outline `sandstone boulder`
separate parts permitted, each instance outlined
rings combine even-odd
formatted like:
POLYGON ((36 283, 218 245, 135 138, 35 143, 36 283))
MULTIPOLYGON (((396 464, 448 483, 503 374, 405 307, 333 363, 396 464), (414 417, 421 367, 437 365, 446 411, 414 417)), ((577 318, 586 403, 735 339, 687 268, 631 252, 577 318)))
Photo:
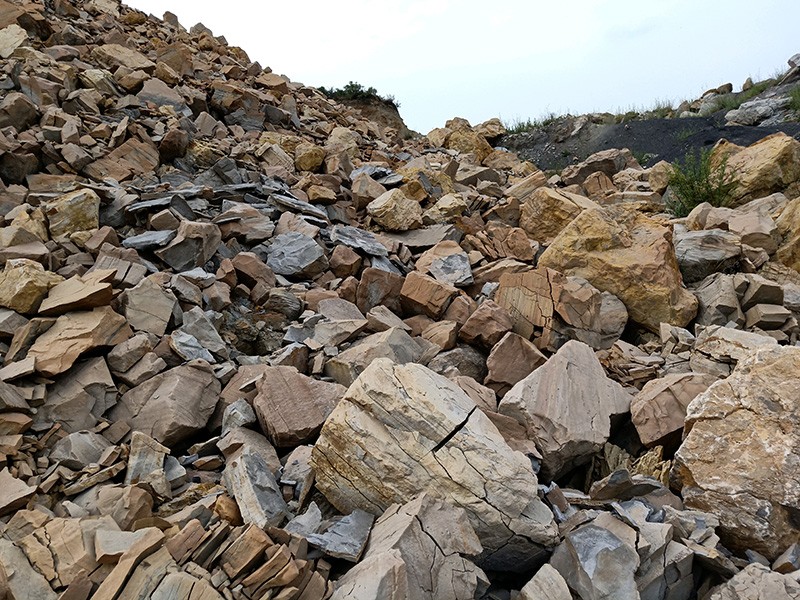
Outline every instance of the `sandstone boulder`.
POLYGON ((4 269, 0 274, 0 306, 10 309, 19 313, 34 314, 39 310, 41 304, 52 287, 63 281, 63 277, 45 270, 40 263, 24 258, 18 258, 7 261, 4 269))
POLYGON ((708 600, 800 600, 800 584, 795 577, 774 572, 764 565, 755 563, 747 566, 728 581, 712 590, 708 600))
POLYGON ((92 230, 99 228, 99 218, 100 198, 93 190, 83 189, 65 194, 48 203, 44 204, 43 208, 48 221, 48 227, 51 237, 56 240, 67 237, 76 232, 92 230))
POLYGON ((555 269, 567 275, 575 275, 583 278, 599 289, 614 294, 625 304, 631 320, 657 333, 661 321, 683 327, 688 324, 697 313, 697 299, 684 288, 668 229, 639 213, 622 208, 586 210, 567 226, 540 258, 540 265, 555 269))
POLYGON ((739 362, 730 377, 714 384, 690 403, 687 411, 684 441, 676 454, 674 472, 682 483, 682 494, 687 507, 712 513, 720 519, 719 534, 724 544, 733 550, 753 549, 773 560, 800 535, 796 515, 800 494, 800 482, 796 475, 800 457, 800 422, 795 400, 800 393, 800 347, 773 347, 755 351, 739 362))
POLYGON ((279 448, 294 447, 311 440, 318 432, 347 389, 342 385, 317 380, 302 374, 292 367, 266 367, 257 384, 257 394, 253 400, 253 407, 263 430, 274 445, 279 448))
POLYGON ((774 192, 781 192, 800 179, 800 142, 782 132, 770 135, 745 148, 734 145, 724 140, 717 143, 712 154, 712 161, 719 161, 727 155, 727 169, 735 175, 736 185, 731 195, 735 204, 740 205, 755 199, 767 196, 774 192))
POLYGON ((204 427, 213 413, 219 397, 221 387, 209 364, 204 361, 194 361, 159 374, 125 393, 110 413, 111 419, 124 421, 133 429, 145 433, 166 446, 172 446, 181 442, 204 427))
POLYGON ((544 364, 514 386, 499 403, 498 412, 514 418, 523 425, 543 456, 542 473, 551 480, 569 472, 572 468, 589 460, 607 441, 611 428, 611 417, 628 412, 631 400, 629 394, 617 383, 609 379, 591 348, 581 342, 569 341, 544 364))
POLYGON ((50 328, 38 337, 27 353, 36 360, 36 371, 46 376, 53 376, 67 371, 83 353, 96 348, 115 345, 123 342, 132 335, 130 328, 123 317, 115 312, 109 307, 100 307, 90 311, 73 312, 60 316, 50 328))
POLYGON ((419 202, 407 197, 401 189, 393 189, 382 194, 367 205, 367 212, 380 226, 389 231, 405 231, 422 227, 422 211, 419 202))
POLYGON ((585 209, 599 208, 596 203, 585 197, 567 192, 561 192, 550 188, 542 187, 532 193, 521 206, 520 227, 526 231, 533 239, 544 245, 549 245, 566 226, 585 209))
POLYGON ((384 359, 373 361, 349 389, 325 424, 312 453, 318 488, 342 513, 358 508, 380 515, 391 503, 406 503, 425 490, 433 497, 463 507, 484 548, 482 566, 505 570, 522 569, 539 555, 542 547, 553 543, 556 533, 551 513, 540 501, 535 491, 537 482, 528 459, 508 447, 495 427, 458 386, 420 365, 395 365, 384 359))

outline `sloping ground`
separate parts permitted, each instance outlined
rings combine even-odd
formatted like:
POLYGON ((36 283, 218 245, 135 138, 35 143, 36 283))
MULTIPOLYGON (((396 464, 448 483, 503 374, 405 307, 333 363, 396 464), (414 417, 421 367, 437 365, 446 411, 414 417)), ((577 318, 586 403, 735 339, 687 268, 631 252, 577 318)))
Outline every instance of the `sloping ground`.
POLYGON ((783 132, 800 140, 800 123, 789 122, 773 126, 736 126, 724 125, 724 113, 718 113, 712 116, 675 119, 660 119, 638 120, 618 124, 592 123, 590 116, 564 117, 544 127, 530 132, 504 136, 499 144, 519 154, 521 158, 528 159, 544 170, 559 170, 574 162, 579 162, 595 152, 611 148, 629 148, 645 167, 661 160, 672 161, 683 157, 690 151, 710 146, 723 138, 738 145, 747 146, 772 133, 783 132))

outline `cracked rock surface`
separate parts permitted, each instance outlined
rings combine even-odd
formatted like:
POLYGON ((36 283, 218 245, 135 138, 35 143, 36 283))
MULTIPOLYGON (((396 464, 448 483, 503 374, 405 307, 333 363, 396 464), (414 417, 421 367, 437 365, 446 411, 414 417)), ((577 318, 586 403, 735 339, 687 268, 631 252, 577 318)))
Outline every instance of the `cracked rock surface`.
POLYGON ((312 455, 319 490, 341 511, 348 512, 356 508, 379 514, 391 504, 408 502, 423 490, 464 509, 484 548, 484 563, 501 562, 511 553, 530 558, 555 541, 557 532, 551 515, 536 495, 537 479, 527 458, 509 448, 495 427, 466 394, 452 382, 418 364, 396 365, 385 359, 378 359, 369 366, 352 385, 324 425, 312 455))

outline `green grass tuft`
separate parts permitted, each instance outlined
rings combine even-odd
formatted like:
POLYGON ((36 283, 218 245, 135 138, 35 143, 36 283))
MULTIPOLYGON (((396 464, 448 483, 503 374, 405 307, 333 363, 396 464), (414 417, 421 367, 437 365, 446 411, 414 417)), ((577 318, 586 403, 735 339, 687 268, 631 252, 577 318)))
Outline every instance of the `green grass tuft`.
POLYGON ((800 86, 797 86, 789 92, 790 101, 789 108, 795 112, 800 113, 800 86))
POLYGON ((362 84, 351 81, 342 88, 331 88, 319 87, 318 89, 329 98, 339 101, 363 101, 376 100, 393 105, 396 109, 401 106, 392 95, 379 95, 374 87, 365 88, 362 84))
POLYGON ((738 183, 735 173, 729 170, 727 164, 727 158, 723 159, 719 165, 713 166, 711 159, 712 149, 708 148, 699 152, 691 151, 685 155, 684 159, 675 161, 669 181, 669 194, 666 207, 675 217, 685 217, 698 205, 704 202, 708 202, 715 207, 723 207, 729 205, 731 200, 731 193, 738 183))

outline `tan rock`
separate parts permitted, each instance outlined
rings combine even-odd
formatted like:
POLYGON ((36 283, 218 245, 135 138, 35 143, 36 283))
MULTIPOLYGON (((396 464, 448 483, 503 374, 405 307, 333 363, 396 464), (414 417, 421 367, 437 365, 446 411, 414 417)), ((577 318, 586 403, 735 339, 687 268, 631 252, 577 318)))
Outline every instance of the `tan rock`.
POLYGON ((800 535, 795 513, 800 493, 800 481, 796 476, 800 426, 795 400, 800 392, 800 347, 775 347, 756 351, 740 362, 729 377, 714 384, 691 402, 687 410, 684 442, 676 453, 674 473, 682 483, 682 496, 687 507, 712 513, 720 519, 718 531, 724 545, 733 550, 753 549, 773 560, 800 535))
POLYGON ((92 51, 92 56, 106 67, 111 68, 124 67, 133 71, 140 70, 151 73, 155 70, 156 64, 151 61, 138 51, 118 44, 106 44, 104 45, 95 47, 92 51))
POLYGON ((712 152, 712 161, 718 163, 727 155, 727 169, 734 174, 736 185, 731 195, 735 205, 740 205, 755 199, 762 198, 774 192, 781 192, 800 179, 800 142, 783 133, 779 132, 768 136, 745 148, 730 143, 725 140, 719 141, 712 152))
POLYGON ((0 471, 0 516, 8 514, 18 509, 26 504, 28 500, 36 493, 36 488, 29 486, 21 480, 15 477, 9 472, 8 468, 5 468, 0 471))
POLYGON ((634 211, 622 209, 594 209, 585 211, 567 226, 540 258, 540 265, 550 267, 568 275, 575 275, 585 279, 598 289, 612 293, 624 303, 632 320, 656 333, 659 329, 660 322, 665 322, 684 327, 693 319, 697 311, 697 298, 684 288, 668 229, 634 211))
POLYGON ((316 380, 302 374, 292 367, 267 367, 263 372, 257 384, 257 393, 252 403, 262 428, 271 442, 278 448, 294 447, 312 440, 316 435, 347 389, 342 385, 316 380))
MULTIPOLYGON (((375 522, 362 562, 388 561, 398 553, 403 562, 402 579, 394 583, 394 590, 415 590, 411 597, 427 600, 446 598, 473 598, 479 596, 489 584, 485 574, 465 557, 480 554, 482 547, 463 509, 450 506, 425 494, 403 506, 393 505, 375 522)), ((333 598, 360 598, 357 593, 376 585, 377 573, 354 569, 355 573, 349 573, 337 581, 337 592, 333 598)), ((381 595, 372 597, 386 598, 391 596, 381 595)))
POLYGON ((501 338, 513 328, 514 323, 506 310, 496 303, 490 300, 484 300, 470 316, 460 329, 459 336, 465 343, 474 344, 489 349, 499 342, 501 338))
POLYGON ((422 210, 418 202, 409 198, 400 189, 394 189, 386 192, 368 204, 366 208, 368 213, 378 225, 389 231, 405 231, 422 227, 422 210))
POLYGON ((781 238, 777 252, 776 257, 781 263, 800 272, 800 196, 789 202, 783 209, 776 222, 777 229, 781 238))
POLYGON ((633 423, 643 444, 648 447, 665 444, 666 438, 677 432, 682 431, 687 408, 691 401, 717 380, 712 374, 690 373, 671 374, 648 382, 631 402, 631 415, 633 423))
POLYGON ((20 313, 35 314, 46 296, 50 288, 63 281, 62 277, 45 270, 40 263, 24 258, 18 258, 7 261, 4 269, 0 276, 0 305, 20 313))
POLYGON ((601 172, 610 177, 627 168, 641 168, 629 149, 612 148, 597 152, 579 163, 566 167, 561 174, 561 178, 566 185, 581 184, 591 173, 601 172))
POLYGON ((168 447, 178 443, 205 427, 215 408, 219 397, 221 387, 209 364, 200 360, 177 367, 160 374, 123 394, 119 401, 109 413, 112 419, 125 421, 131 428, 145 433, 168 447))
POLYGON ((58 318, 53 326, 38 337, 28 352, 28 356, 33 356, 36 361, 36 371, 46 376, 53 376, 68 370, 83 353, 96 348, 116 345, 128 339, 132 333, 124 318, 109 307, 102 307, 87 311, 69 313, 58 318))
POLYGON ((164 289, 154 277, 148 277, 140 281, 135 287, 125 291, 122 302, 126 319, 133 329, 150 333, 161 337, 166 331, 168 325, 178 305, 177 299, 171 290, 164 289))
POLYGON ((510 186, 505 192, 506 197, 514 197, 521 203, 525 201, 538 189, 547 184, 547 176, 541 171, 536 171, 510 186))
POLYGON ((548 564, 544 564, 537 572, 529 582, 520 590, 520 594, 517 600, 539 600, 545 598, 548 600, 571 600, 572 596, 566 582, 559 572, 548 564))
POLYGON ((520 227, 526 231, 533 239, 544 245, 550 245, 560 232, 576 217, 584 210, 600 207, 591 200, 582 196, 558 191, 550 188, 540 187, 533 192, 521 205, 520 227))
POLYGON ((386 358, 398 364, 403 364, 419 360, 422 354, 422 349, 412 337, 404 330, 397 328, 392 328, 385 331, 368 336, 359 341, 349 348, 327 362, 325 366, 325 374, 341 384, 348 386, 374 361, 379 358, 386 358))
POLYGON ((470 128, 461 128, 452 132, 448 137, 445 143, 445 147, 459 152, 463 154, 473 154, 478 163, 482 162, 492 152, 492 148, 486 140, 484 136, 470 128))
POLYGON ((417 271, 412 271, 406 277, 400 292, 400 299, 409 312, 413 314, 424 314, 434 318, 439 318, 447 308, 450 302, 459 292, 456 288, 417 271))
POLYGON ((753 562, 726 582, 712 589, 708 598, 714 600, 800 600, 800 584, 795 577, 774 572, 767 567, 753 562))
POLYGON ((512 332, 507 332, 493 347, 487 360, 488 373, 484 383, 502 397, 516 384, 546 362, 546 357, 528 340, 512 332))
POLYGON ((63 195, 50 202, 44 204, 43 209, 48 221, 48 227, 51 237, 57 240, 67 238, 73 233, 91 230, 99 228, 99 216, 100 198, 94 191, 87 189, 81 189, 63 195))
POLYGON ((318 146, 305 142, 297 145, 294 152, 294 162, 295 166, 298 171, 317 171, 324 161, 325 157, 325 150, 318 146))
POLYGON ((82 277, 77 275, 51 288, 46 299, 42 303, 39 309, 39 314, 45 316, 57 316, 70 311, 91 309, 98 307, 109 305, 113 297, 113 290, 111 282, 116 271, 99 269, 91 272, 82 277))
POLYGON ((647 180, 652 191, 663 195, 668 186, 670 177, 672 173, 672 167, 669 162, 661 160, 650 168, 648 173, 647 180))
POLYGON ((608 378, 593 351, 581 342, 569 341, 544 364, 514 386, 499 403, 498 412, 512 417, 527 428, 528 434, 535 442, 543 457, 542 472, 547 477, 553 479, 569 472, 572 468, 585 462, 607 442, 610 432, 612 416, 622 414, 629 410, 631 397, 619 384, 608 378))
POLYGON ((343 513, 358 508, 380 515, 390 504, 407 502, 425 489, 435 498, 464 507, 485 551, 482 564, 508 570, 524 568, 525 561, 507 561, 514 552, 526 553, 526 559, 534 559, 540 546, 552 544, 557 535, 551 515, 535 494, 536 478, 526 457, 511 450, 488 419, 457 385, 418 364, 398 365, 382 359, 372 362, 352 386, 326 422, 312 453, 312 460, 317 476, 317 487, 343 513))

